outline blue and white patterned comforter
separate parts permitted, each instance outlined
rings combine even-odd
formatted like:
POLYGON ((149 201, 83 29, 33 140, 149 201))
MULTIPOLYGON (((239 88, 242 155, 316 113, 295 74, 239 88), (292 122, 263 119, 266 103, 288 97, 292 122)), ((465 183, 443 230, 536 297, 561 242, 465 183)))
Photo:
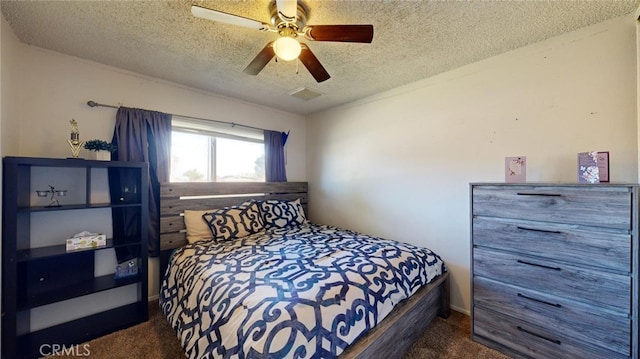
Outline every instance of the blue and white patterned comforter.
POLYGON ((324 225, 307 224, 296 228, 267 230, 239 239, 217 243, 211 241, 186 245, 174 253, 160 290, 160 304, 170 324, 178 335, 188 358, 328 358, 337 356, 348 346, 387 316, 394 306, 446 270, 440 257, 428 249, 373 237, 324 225))

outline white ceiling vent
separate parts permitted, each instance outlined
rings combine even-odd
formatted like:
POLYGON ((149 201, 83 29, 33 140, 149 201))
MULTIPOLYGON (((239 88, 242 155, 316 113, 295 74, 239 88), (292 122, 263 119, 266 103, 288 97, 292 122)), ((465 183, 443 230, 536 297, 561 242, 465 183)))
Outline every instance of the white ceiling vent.
POLYGON ((307 101, 322 95, 322 93, 303 87, 304 88, 300 88, 296 89, 289 93, 291 96, 307 101))

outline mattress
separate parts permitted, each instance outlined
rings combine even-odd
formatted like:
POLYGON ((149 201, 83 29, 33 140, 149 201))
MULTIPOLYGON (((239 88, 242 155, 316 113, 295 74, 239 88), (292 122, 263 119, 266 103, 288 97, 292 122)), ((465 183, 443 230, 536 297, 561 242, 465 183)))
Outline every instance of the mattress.
POLYGON ((444 263, 440 257, 429 249, 328 226, 307 223, 293 228, 271 228, 242 238, 225 241, 204 241, 186 245, 174 252, 161 285, 160 305, 170 324, 177 334, 188 358, 331 358, 337 356, 387 316, 397 304, 446 271, 444 263))

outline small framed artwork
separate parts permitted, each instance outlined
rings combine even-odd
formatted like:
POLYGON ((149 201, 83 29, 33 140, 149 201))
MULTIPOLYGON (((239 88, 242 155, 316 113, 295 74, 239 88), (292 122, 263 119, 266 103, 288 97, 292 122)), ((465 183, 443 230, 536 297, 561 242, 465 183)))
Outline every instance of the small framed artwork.
POLYGON ((526 182, 526 156, 519 156, 517 157, 505 157, 505 182, 510 183, 521 183, 526 182))
POLYGON ((599 173, 599 178, 600 182, 609 182, 609 152, 607 151, 597 152, 597 162, 599 173))
POLYGON ((578 153, 578 182, 583 183, 599 183, 600 179, 599 170, 597 160, 598 160, 597 156, 598 152, 594 151, 586 152, 578 153))

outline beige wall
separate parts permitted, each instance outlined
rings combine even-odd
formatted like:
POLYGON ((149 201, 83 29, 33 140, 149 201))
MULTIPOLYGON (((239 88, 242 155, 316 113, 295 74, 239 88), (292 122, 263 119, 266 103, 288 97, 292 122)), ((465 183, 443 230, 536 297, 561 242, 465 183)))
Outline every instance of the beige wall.
MULTIPOLYGON (((92 108, 85 104, 90 100, 105 104, 129 106, 177 114, 238 123, 257 127, 291 132, 287 145, 286 155, 288 179, 292 181, 306 181, 306 120, 302 116, 201 91, 43 49, 19 43, 6 21, 2 17, 2 68, 10 67, 11 75, 2 77, 2 104, 10 103, 11 107, 3 106, 2 119, 2 155, 63 158, 72 156, 66 140, 69 136, 71 119, 76 119, 82 140, 97 138, 110 140, 113 132, 116 110, 108 108, 92 108), (10 40, 5 44, 5 34, 10 40), (6 53, 7 47, 11 53, 6 53)), ((149 296, 158 296, 158 261, 153 257, 150 261, 149 296)), ((85 150, 80 150, 83 157, 85 150)))
MULTIPOLYGON (((636 11, 634 16, 636 28, 636 62, 637 64, 636 69, 640 69, 640 6, 636 11)), ((639 157, 640 159, 640 73, 637 73, 637 102, 638 122, 639 126, 638 127, 638 145, 639 143, 638 149, 639 157)), ((640 180, 640 165, 639 170, 638 177, 640 180)))
POLYGON ((504 181, 504 156, 527 156, 527 181, 576 182, 576 153, 593 150, 610 151, 612 180, 637 182, 638 170, 635 22, 631 14, 501 55, 310 117, 307 126, 307 164, 310 186, 310 213, 314 221, 332 224, 432 248, 444 258, 452 274, 452 307, 466 312, 470 311, 470 280, 469 183, 480 181, 504 181))
POLYGON ((30 46, 21 45, 20 94, 20 156, 65 157, 72 155, 66 142, 70 131, 69 121, 73 118, 78 122, 81 139, 103 138, 108 140, 112 136, 116 110, 108 108, 91 108, 85 104, 89 100, 114 105, 120 105, 237 123, 276 130, 291 131, 290 141, 287 145, 287 165, 288 177, 292 180, 306 180, 305 153, 305 143, 306 133, 304 117, 297 115, 188 88, 167 82, 30 46))
POLYGON ((0 150, 3 156, 11 155, 15 155, 19 153, 19 133, 20 133, 18 105, 20 89, 21 85, 18 74, 20 69, 19 52, 21 44, 13 32, 5 18, 0 16, 1 37, 0 42, 0 53, 1 63, 0 72, 2 75, 0 83, 1 98, 0 99, 1 106, 0 137, 0 150))

